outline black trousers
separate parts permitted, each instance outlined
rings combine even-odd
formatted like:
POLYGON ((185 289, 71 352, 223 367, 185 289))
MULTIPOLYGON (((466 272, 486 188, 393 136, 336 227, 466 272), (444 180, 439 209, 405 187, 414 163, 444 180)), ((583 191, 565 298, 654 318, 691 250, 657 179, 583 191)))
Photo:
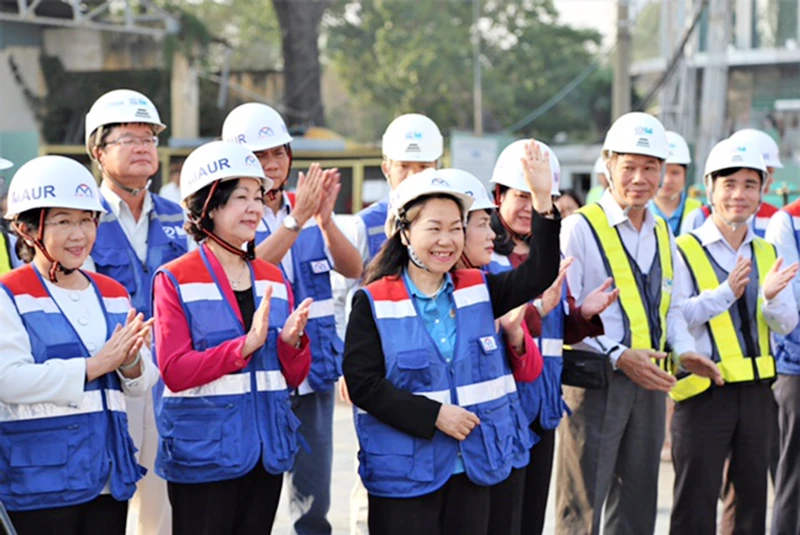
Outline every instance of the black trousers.
POLYGON ((18 512, 8 512, 12 522, 19 535, 125 535, 128 501, 121 502, 116 500, 111 495, 101 495, 91 501, 83 504, 67 507, 18 512))
POLYGON ((670 533, 674 535, 708 534, 716 532, 716 508, 722 480, 725 461, 729 457, 728 479, 732 498, 728 519, 720 529, 720 533, 756 535, 764 533, 766 528, 767 476, 770 455, 770 437, 774 407, 771 385, 766 382, 758 383, 728 384, 719 388, 715 387, 697 396, 676 404, 672 425, 672 453, 675 475, 673 510, 671 514, 670 533))
POLYGON ((526 472, 526 468, 514 469, 506 480, 490 487, 490 510, 488 535, 519 535, 521 531, 523 510, 523 502, 526 472))
POLYGON ((275 475, 266 473, 260 461, 253 470, 239 478, 210 483, 184 484, 168 482, 168 494, 172 509, 172 535, 263 535, 271 532, 280 496, 283 479, 283 474, 275 475))
POLYGON ((445 485, 437 491, 415 498, 386 498, 369 495, 369 517, 368 522, 370 535, 487 535, 489 527, 490 487, 479 486, 473 483, 462 473, 451 477, 445 485))
POLYGON ((543 430, 538 419, 530 427, 540 437, 540 441, 530 449, 530 461, 526 469, 523 503, 521 534, 526 535, 539 535, 543 532, 552 472, 555 448, 555 430, 543 430))
POLYGON ((774 387, 774 395, 778 405, 780 434, 779 432, 780 456, 775 481, 775 496, 773 508, 772 534, 777 535, 792 535, 800 533, 800 472, 797 468, 797 461, 800 457, 800 376, 779 375, 774 387))

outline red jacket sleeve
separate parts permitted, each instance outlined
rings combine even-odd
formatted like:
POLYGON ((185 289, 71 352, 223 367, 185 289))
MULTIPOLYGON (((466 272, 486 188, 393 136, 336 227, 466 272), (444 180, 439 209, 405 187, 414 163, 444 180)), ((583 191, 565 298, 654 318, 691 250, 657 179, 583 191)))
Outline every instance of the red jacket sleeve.
POLYGON ((580 307, 576 306, 575 301, 572 295, 568 293, 569 315, 565 316, 564 331, 564 344, 574 344, 583 340, 587 337, 594 337, 604 334, 604 328, 599 315, 595 315, 590 320, 583 317, 580 307))
POLYGON ((543 367, 543 359, 540 351, 529 331, 524 321, 522 325, 524 333, 524 343, 525 353, 521 355, 517 355, 514 351, 511 345, 507 344, 511 368, 515 380, 521 382, 531 382, 537 379, 541 374, 543 367))
POLYGON ((242 356, 245 335, 226 341, 215 347, 202 351, 193 350, 190 329, 176 290, 170 278, 163 274, 157 274, 154 283, 154 328, 156 355, 160 371, 165 384, 174 393, 209 383, 223 376, 240 370, 246 366, 249 359, 242 356))
MULTIPOLYGON (((308 336, 304 334, 302 339, 300 348, 296 348, 284 342, 279 338, 277 344, 277 352, 283 374, 290 389, 295 389, 304 381, 310 371, 311 359, 310 345, 308 336)), ((294 306, 293 293, 289 284, 284 280, 287 291, 289 303, 289 309, 294 311, 294 306)))

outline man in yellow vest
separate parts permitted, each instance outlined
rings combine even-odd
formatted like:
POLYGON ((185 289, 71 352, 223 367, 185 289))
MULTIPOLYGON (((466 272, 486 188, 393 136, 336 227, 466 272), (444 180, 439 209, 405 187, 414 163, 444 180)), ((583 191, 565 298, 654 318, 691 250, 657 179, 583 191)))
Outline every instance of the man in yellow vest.
POLYGON ((790 284, 798 272, 798 263, 783 269, 773 246, 757 236, 747 221, 758 210, 766 183, 767 170, 761 154, 753 147, 726 140, 714 146, 708 157, 704 174, 712 214, 700 227, 677 239, 680 256, 675 275, 679 290, 676 295, 699 354, 684 355, 678 359, 677 382, 670 395, 677 403, 672 423, 672 454, 675 471, 674 497, 670 528, 671 534, 715 533, 717 504, 725 460, 730 455, 728 474, 731 492, 735 493, 722 533, 764 534, 766 524, 767 486, 771 428, 775 409, 771 385, 777 373, 770 347, 770 333, 787 334, 798 324, 798 314, 790 284))
POLYGON ((604 534, 653 534, 655 527, 660 453, 664 438, 666 394, 676 381, 667 370, 667 343, 678 354, 690 353, 695 347, 678 304, 671 299, 677 251, 666 222, 646 208, 661 184, 668 148, 665 127, 654 117, 644 113, 630 113, 619 117, 608 131, 602 150, 609 176, 609 186, 599 201, 580 209, 577 217, 566 218, 562 223, 561 242, 563 256, 574 258, 566 279, 578 305, 610 275, 620 292, 619 299, 601 314, 605 335, 585 339, 581 347, 607 356, 616 370, 605 387, 594 390, 564 386, 564 398, 574 414, 559 427, 556 512, 558 534, 598 534, 601 530, 601 518, 605 507, 604 534))
POLYGON ((688 145, 684 138, 676 132, 666 131, 669 150, 669 154, 666 160, 666 172, 660 188, 650 203, 650 208, 655 214, 666 220, 671 229, 674 236, 679 235, 682 223, 689 213, 702 206, 701 202, 688 196, 685 189, 688 167, 692 160, 688 145))
MULTIPOLYGON (((9 233, 7 228, 4 223, 0 223, 0 275, 9 271, 14 268, 20 266, 21 262, 17 257, 15 252, 16 236, 9 233)), ((6 159, 0 158, 0 172, 13 167, 13 163, 6 159)), ((3 185, 4 180, 0 178, 0 186, 3 185)))

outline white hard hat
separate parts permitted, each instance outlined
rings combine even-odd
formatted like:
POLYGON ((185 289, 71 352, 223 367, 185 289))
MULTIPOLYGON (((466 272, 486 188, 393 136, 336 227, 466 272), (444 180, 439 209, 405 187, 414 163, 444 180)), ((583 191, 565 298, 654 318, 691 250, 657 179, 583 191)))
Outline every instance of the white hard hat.
POLYGON ((669 154, 665 163, 670 164, 689 165, 692 161, 688 145, 684 138, 676 132, 672 131, 667 131, 666 133, 669 150, 669 154))
POLYGON ((496 208, 489 196, 487 191, 482 182, 470 173, 459 169, 449 168, 437 171, 438 176, 443 179, 453 188, 473 198, 474 201, 469 211, 482 210, 491 210, 496 208))
POLYGON ((654 157, 660 160, 666 160, 669 154, 666 132, 661 122, 655 117, 649 114, 641 112, 629 112, 618 118, 608 130, 603 146, 604 155, 608 157, 610 153, 643 155, 654 157))
MULTIPOLYGON (((524 139, 513 142, 502 151, 496 162, 490 182, 494 184, 498 184, 524 192, 531 193, 524 176, 522 164, 520 160, 525 157, 525 145, 530 141, 524 139)), ((552 175, 552 182, 551 195, 560 195, 559 185, 561 172, 560 163, 552 149, 544 143, 537 141, 543 152, 549 154, 550 164, 552 175)))
POLYGON ((704 176, 708 198, 711 199, 711 193, 713 185, 712 174, 725 169, 738 168, 744 168, 756 170, 760 174, 762 181, 762 187, 766 186, 766 179, 767 170, 762 156, 755 147, 741 144, 729 138, 716 144, 710 152, 705 164, 704 176))
POLYGON ((599 156, 596 160, 593 167, 593 175, 597 175, 601 174, 607 177, 608 175, 608 171, 607 166, 605 160, 603 156, 599 156))
POLYGON ((243 104, 235 108, 227 115, 222 128, 222 138, 227 141, 243 145, 253 152, 257 152, 285 145, 291 143, 293 139, 281 115, 275 109, 265 104, 252 102, 243 104))
POLYGON ((445 194, 452 196, 460 203, 465 215, 470 209, 474 201, 473 197, 463 193, 454 187, 445 179, 441 176, 439 170, 431 169, 426 169, 407 178, 391 192, 385 231, 387 236, 391 236, 397 231, 397 222, 403 215, 405 207, 415 200, 426 195, 445 194))
POLYGON ((760 130, 754 129, 743 129, 734 133, 730 138, 743 145, 751 145, 760 152, 767 167, 778 168, 783 168, 779 155, 779 147, 775 140, 768 134, 760 130))
POLYGON ((32 209, 47 208, 63 208, 104 213, 105 211, 101 204, 97 185, 93 176, 87 168, 75 160, 62 156, 49 155, 36 158, 21 166, 12 179, 8 191, 6 219, 12 219, 17 215, 32 209))
POLYGON ((159 134, 166 129, 166 125, 161 122, 158 111, 150 99, 141 93, 128 89, 117 89, 106 93, 96 100, 87 114, 85 120, 85 142, 87 149, 91 135, 99 127, 113 124, 126 123, 141 123, 153 125, 155 134, 159 134))
POLYGON ((265 176, 261 165, 257 157, 245 146, 226 141, 212 141, 197 148, 189 154, 182 167, 180 181, 181 199, 184 203, 188 197, 205 187, 214 182, 242 178, 253 178, 261 180, 266 190, 271 189, 273 181, 265 176))
POLYGON ((399 116, 390 123, 385 132, 382 139, 382 152, 389 160, 408 162, 434 162, 441 158, 443 151, 443 137, 437 125, 429 118, 421 114, 412 113, 399 116))

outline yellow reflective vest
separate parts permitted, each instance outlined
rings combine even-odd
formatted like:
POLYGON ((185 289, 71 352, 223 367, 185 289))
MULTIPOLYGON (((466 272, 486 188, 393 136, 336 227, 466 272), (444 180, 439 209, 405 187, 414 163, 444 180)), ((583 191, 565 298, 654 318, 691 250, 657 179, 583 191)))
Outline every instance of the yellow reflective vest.
MULTIPOLYGON (((599 248, 616 286, 620 291, 619 303, 630 328, 631 340, 630 349, 651 349, 659 351, 664 349, 666 338, 666 318, 671 302, 673 267, 668 225, 664 219, 654 215, 656 221, 655 228, 659 260, 662 272, 661 296, 658 313, 661 336, 655 348, 652 340, 645 300, 637 283, 631 263, 617 230, 609 224, 607 216, 599 204, 595 203, 583 207, 579 211, 591 226, 599 248)), ((653 360, 662 369, 669 371, 669 359, 653 360)))
POLYGON ((11 271, 12 267, 10 252, 10 242, 4 230, 0 230, 0 275, 5 273, 11 271))
POLYGON ((683 212, 681 218, 681 227, 687 219, 688 215, 693 212, 697 209, 703 206, 703 203, 698 199, 687 196, 684 203, 683 212))
MULTIPOLYGON (((763 303, 760 290, 757 301, 756 317, 758 337, 758 350, 760 354, 755 356, 745 355, 745 351, 741 346, 730 312, 726 311, 710 320, 707 325, 712 340, 720 360, 718 364, 723 378, 728 384, 775 378, 775 361, 770 352, 769 329, 763 314, 763 303)), ((705 250, 698 239, 692 234, 686 234, 676 239, 677 244, 691 272, 698 293, 715 289, 724 281, 720 281, 705 250)), ((712 383, 710 379, 690 374, 679 379, 669 395, 676 401, 681 401, 697 395, 710 388, 712 383)), ((763 285, 764 279, 776 259, 776 253, 774 247, 761 238, 753 238, 752 248, 759 279, 759 289, 763 285)))

